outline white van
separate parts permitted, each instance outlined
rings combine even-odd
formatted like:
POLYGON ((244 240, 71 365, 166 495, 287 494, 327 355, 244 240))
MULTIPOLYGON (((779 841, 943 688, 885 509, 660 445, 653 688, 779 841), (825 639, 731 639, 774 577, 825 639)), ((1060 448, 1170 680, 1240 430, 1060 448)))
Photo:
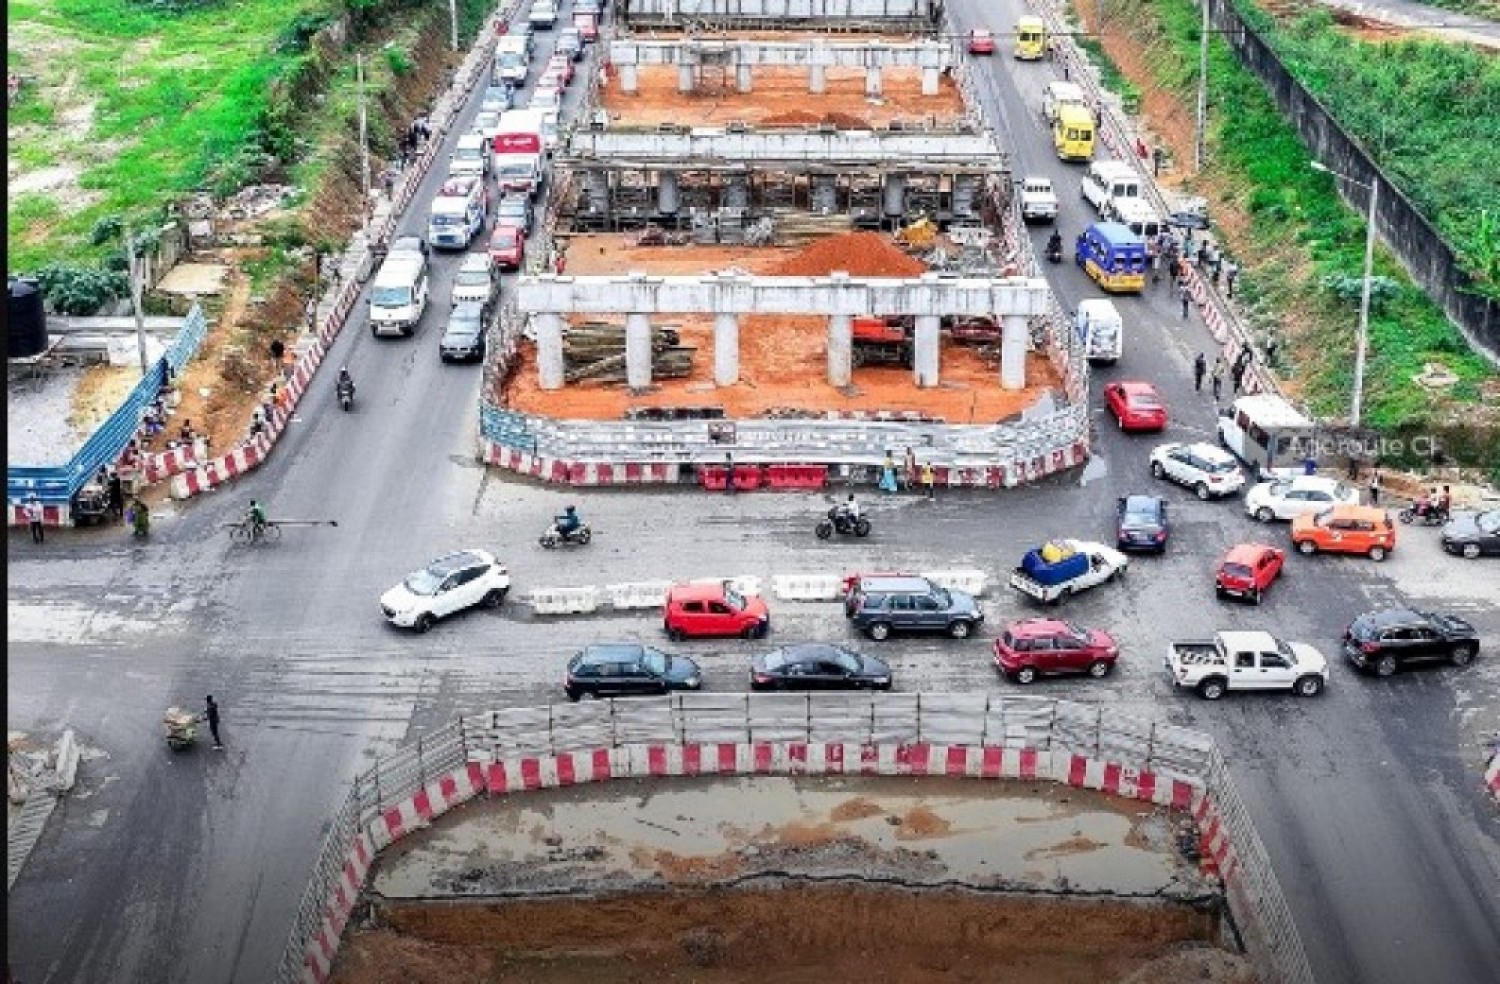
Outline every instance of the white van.
POLYGON ((1107 204, 1105 216, 1110 220, 1126 226, 1139 236, 1148 241, 1155 238, 1166 229, 1166 223, 1159 213, 1145 198, 1112 198, 1107 204))
POLYGON ((1106 160, 1091 162, 1082 178, 1081 193, 1102 216, 1106 217, 1106 209, 1112 199, 1140 198, 1142 193, 1140 178, 1131 166, 1121 161, 1106 160))
POLYGON ((1080 302, 1075 316, 1075 327, 1087 357, 1091 363, 1113 364, 1123 355, 1123 321, 1112 301, 1105 299, 1087 299, 1080 302))
POLYGON ((1258 476, 1277 468, 1288 468, 1296 465, 1298 452, 1315 435, 1315 425, 1282 397, 1269 393, 1239 396, 1231 406, 1221 411, 1217 426, 1219 440, 1229 450, 1253 469, 1258 476))
POLYGON ((474 237, 480 233, 487 219, 484 179, 476 176, 452 177, 441 187, 431 206, 428 227, 428 239, 434 248, 467 249, 474 237))
POLYGON ((1081 87, 1074 83, 1061 81, 1047 83, 1043 93, 1043 115, 1049 125, 1056 122, 1059 109, 1064 104, 1074 104, 1087 110, 1089 105, 1081 87))
POLYGON ((368 301, 370 326, 374 336, 390 335, 409 336, 413 334, 425 310, 429 289, 426 257, 418 251, 401 250, 388 255, 376 275, 368 301))

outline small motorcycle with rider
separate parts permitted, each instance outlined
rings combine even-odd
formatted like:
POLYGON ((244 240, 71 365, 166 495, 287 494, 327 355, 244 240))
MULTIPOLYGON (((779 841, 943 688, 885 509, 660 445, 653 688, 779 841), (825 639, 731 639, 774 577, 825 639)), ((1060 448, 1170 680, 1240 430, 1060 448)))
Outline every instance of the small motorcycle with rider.
POLYGON ((336 383, 336 395, 341 408, 346 412, 352 409, 355 393, 355 386, 347 367, 341 367, 336 383))
POLYGON ((824 520, 819 521, 815 528, 815 534, 820 539, 828 539, 835 533, 860 537, 867 537, 872 529, 871 521, 862 514, 858 503, 854 495, 850 494, 846 501, 836 504, 829 509, 824 520))
POLYGON ((1063 241, 1059 231, 1054 230, 1049 238, 1046 249, 1046 257, 1049 262, 1056 264, 1061 263, 1063 258, 1063 241))
POLYGON ((555 517, 553 524, 539 539, 540 546, 548 549, 567 544, 585 545, 589 543, 592 535, 589 526, 580 519, 575 506, 569 505, 562 515, 555 517))
POLYGON ((1398 512, 1398 517, 1401 522, 1409 525, 1415 523, 1426 526, 1438 526, 1449 522, 1451 511, 1451 499, 1446 489, 1441 494, 1435 491, 1430 495, 1424 495, 1398 512))

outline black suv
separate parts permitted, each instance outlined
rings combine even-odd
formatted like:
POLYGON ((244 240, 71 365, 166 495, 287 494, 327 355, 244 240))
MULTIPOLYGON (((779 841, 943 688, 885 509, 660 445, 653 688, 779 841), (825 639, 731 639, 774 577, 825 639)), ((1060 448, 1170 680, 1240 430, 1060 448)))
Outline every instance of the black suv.
POLYGON ((1479 652, 1478 633, 1469 622, 1455 616, 1397 608, 1362 614, 1352 622, 1344 634, 1342 649, 1346 657, 1357 666, 1384 678, 1411 663, 1438 660, 1447 661, 1459 666, 1467 666, 1479 652))
POLYGON ((943 588, 922 577, 896 576, 892 577, 863 577, 856 580, 846 595, 845 613, 855 626, 876 641, 887 639, 893 631, 916 631, 945 632, 954 638, 967 638, 984 619, 973 597, 963 592, 943 588))
POLYGON ((702 684, 700 667, 690 658, 671 654, 637 643, 608 643, 587 646, 568 662, 565 677, 565 692, 570 700, 576 701, 583 697, 597 698, 606 696, 659 695, 674 690, 699 690, 702 684))

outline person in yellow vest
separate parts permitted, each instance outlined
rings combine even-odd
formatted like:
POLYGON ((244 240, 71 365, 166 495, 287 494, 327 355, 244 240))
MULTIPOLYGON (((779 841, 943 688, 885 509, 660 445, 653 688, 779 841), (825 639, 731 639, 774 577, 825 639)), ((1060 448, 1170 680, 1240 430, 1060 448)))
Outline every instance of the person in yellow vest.
POLYGON ((922 464, 921 475, 921 480, 928 499, 935 499, 935 471, 931 462, 929 461, 922 464))

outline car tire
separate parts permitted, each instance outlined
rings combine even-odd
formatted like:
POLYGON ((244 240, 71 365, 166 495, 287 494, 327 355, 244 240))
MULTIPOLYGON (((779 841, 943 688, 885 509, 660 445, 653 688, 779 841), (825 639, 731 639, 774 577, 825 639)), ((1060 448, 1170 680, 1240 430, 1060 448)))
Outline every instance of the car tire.
POLYGON ((582 545, 585 545, 589 543, 591 539, 591 529, 585 528, 579 531, 576 537, 577 541, 582 545))
POLYGON ((1300 553, 1309 556, 1316 554, 1318 551, 1318 546, 1313 540, 1305 540, 1295 543, 1300 553))
POLYGON ((424 612, 416 618, 413 624, 414 631, 419 634, 424 634, 430 630, 435 623, 435 620, 432 614, 424 612))
POLYGON ((1034 667, 1028 666, 1024 666, 1013 674, 1013 678, 1016 683, 1024 685, 1028 685, 1036 681, 1037 676, 1037 672, 1034 667))
POLYGON ((1203 483, 1198 483, 1194 489, 1197 498, 1202 501, 1209 501, 1211 497, 1211 493, 1207 485, 1203 483))
POLYGON ((1160 462, 1152 462, 1150 468, 1152 476, 1157 479, 1165 479, 1165 472, 1164 468, 1160 462))
POLYGON ((1322 678, 1315 676, 1306 676, 1297 680, 1293 689, 1298 696, 1309 698, 1318 696, 1322 691, 1324 684, 1322 678))
POLYGON ((869 638, 878 641, 883 641, 889 638, 891 633, 891 627, 889 623, 881 622, 873 622, 867 627, 866 632, 869 638))
POLYGON ((1385 655, 1376 660, 1373 666, 1373 670, 1376 676, 1381 677, 1388 677, 1394 675, 1398 668, 1397 660, 1392 655, 1385 655))
POLYGON ((574 702, 575 703, 579 701, 582 695, 580 691, 569 689, 565 691, 566 695, 570 702, 574 702))
POLYGON ((1480 557, 1482 551, 1479 544, 1475 543, 1467 543, 1462 545, 1461 550, 1461 555, 1466 559, 1475 559, 1480 557))
POLYGON ((758 623, 748 627, 745 631, 744 638, 752 640, 759 639, 764 637, 768 627, 763 623, 758 623))
POLYGON ((1274 512, 1268 507, 1262 506, 1255 511, 1255 518, 1262 523, 1269 523, 1273 521, 1275 517, 1274 512))
POLYGON ((1096 660, 1088 667, 1088 675, 1096 679, 1100 679, 1108 675, 1112 667, 1112 663, 1102 660, 1096 660))
POLYGON ((1473 661, 1477 653, 1477 645, 1470 642, 1456 644, 1450 654, 1450 661, 1457 666, 1466 666, 1473 661))
POLYGON ((1251 603, 1257 606, 1261 604, 1263 596, 1261 589, 1259 587, 1252 589, 1250 596, 1251 603))
POLYGON ((680 629, 675 627, 668 627, 667 632, 669 639, 674 642, 682 642, 686 637, 685 633, 680 629))
POLYGON ((972 632, 972 625, 968 620, 960 619, 949 624, 947 633, 951 638, 958 639, 964 639, 969 637, 972 632))
POLYGON ((1377 545, 1371 547, 1368 554, 1371 560, 1378 562, 1382 561, 1387 557, 1388 553, 1386 548, 1382 546, 1377 545))
POLYGON ((1227 682, 1221 678, 1212 677, 1199 682, 1198 691, 1201 697, 1210 701, 1222 699, 1227 689, 1227 682))
POLYGON ((491 608, 497 608, 502 604, 506 596, 508 589, 504 588, 493 589, 486 593, 481 603, 484 607, 491 608))

